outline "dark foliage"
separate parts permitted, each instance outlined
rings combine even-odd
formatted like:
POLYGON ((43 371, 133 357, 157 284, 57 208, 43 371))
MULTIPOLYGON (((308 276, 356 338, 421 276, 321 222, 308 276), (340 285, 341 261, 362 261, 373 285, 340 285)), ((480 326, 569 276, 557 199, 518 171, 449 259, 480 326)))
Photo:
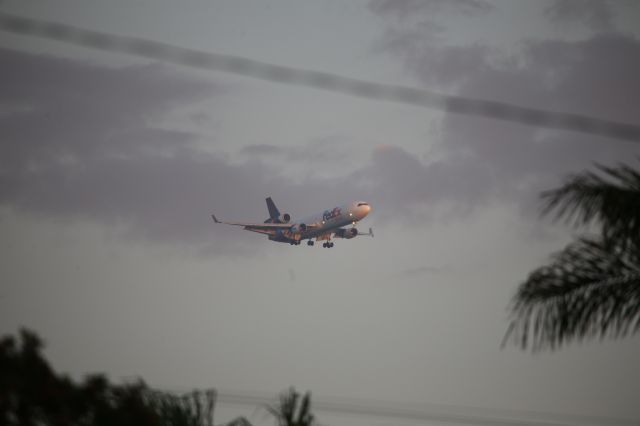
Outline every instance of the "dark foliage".
POLYGON ((600 225, 603 239, 609 243, 638 250, 640 246, 640 172, 626 165, 622 164, 617 167, 595 166, 600 173, 592 172, 587 172, 569 177, 564 185, 559 188, 541 193, 545 203, 543 211, 545 214, 555 212, 555 218, 563 218, 577 225, 587 225, 595 222, 600 225))
POLYGON ((292 388, 280 395, 280 400, 278 406, 268 406, 267 410, 275 417, 278 422, 279 426, 311 426, 316 424, 314 416, 311 412, 311 396, 310 392, 305 393, 300 401, 300 394, 295 391, 296 390, 292 388))
POLYGON ((135 384, 113 385, 102 375, 89 376, 81 383, 77 384, 67 377, 56 374, 41 354, 43 343, 35 333, 22 329, 18 340, 12 336, 0 338, 0 425, 50 425, 54 426, 77 425, 104 425, 197 426, 213 424, 214 391, 196 392, 181 396, 151 390, 141 381, 135 384))
POLYGON ((638 332, 640 328, 640 173, 628 166, 606 167, 597 165, 598 173, 588 172, 570 177, 564 185, 557 189, 542 194, 545 203, 544 213, 556 212, 556 218, 563 218, 577 225, 599 225, 601 235, 580 238, 555 255, 549 265, 536 269, 519 288, 511 307, 512 320, 504 341, 510 339, 523 348, 556 348, 573 340, 597 337, 621 337, 638 332))

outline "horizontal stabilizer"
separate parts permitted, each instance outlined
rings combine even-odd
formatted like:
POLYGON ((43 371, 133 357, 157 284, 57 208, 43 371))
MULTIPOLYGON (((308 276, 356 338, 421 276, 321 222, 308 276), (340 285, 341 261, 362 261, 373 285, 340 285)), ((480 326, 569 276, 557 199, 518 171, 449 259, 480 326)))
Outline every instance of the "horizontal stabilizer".
POLYGON ((358 235, 365 236, 369 236, 374 237, 374 234, 372 228, 369 228, 369 229, 368 233, 363 233, 359 232, 358 235))

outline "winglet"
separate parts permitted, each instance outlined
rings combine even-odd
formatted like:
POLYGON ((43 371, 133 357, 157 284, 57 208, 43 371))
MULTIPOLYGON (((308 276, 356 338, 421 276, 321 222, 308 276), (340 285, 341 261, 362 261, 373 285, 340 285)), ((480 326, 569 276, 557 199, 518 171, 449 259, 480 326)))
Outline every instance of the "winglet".
POLYGON ((214 214, 211 214, 211 216, 215 223, 221 223, 215 216, 214 214))

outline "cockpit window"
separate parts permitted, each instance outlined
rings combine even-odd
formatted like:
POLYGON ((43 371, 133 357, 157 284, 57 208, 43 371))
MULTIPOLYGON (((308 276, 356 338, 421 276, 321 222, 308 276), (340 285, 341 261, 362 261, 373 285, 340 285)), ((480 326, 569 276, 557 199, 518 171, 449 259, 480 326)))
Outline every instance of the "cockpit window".
POLYGON ((359 207, 364 205, 368 206, 368 203, 364 202, 360 202, 362 203, 358 203, 357 206, 359 207))

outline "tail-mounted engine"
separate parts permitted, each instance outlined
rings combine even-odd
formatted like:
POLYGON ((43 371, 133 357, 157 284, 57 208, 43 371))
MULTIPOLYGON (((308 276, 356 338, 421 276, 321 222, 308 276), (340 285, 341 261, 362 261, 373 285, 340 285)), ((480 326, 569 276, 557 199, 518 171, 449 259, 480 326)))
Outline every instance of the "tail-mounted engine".
POLYGON ((282 214, 284 215, 279 216, 278 221, 281 223, 285 223, 285 224, 290 222, 291 218, 291 216, 287 213, 282 214))

